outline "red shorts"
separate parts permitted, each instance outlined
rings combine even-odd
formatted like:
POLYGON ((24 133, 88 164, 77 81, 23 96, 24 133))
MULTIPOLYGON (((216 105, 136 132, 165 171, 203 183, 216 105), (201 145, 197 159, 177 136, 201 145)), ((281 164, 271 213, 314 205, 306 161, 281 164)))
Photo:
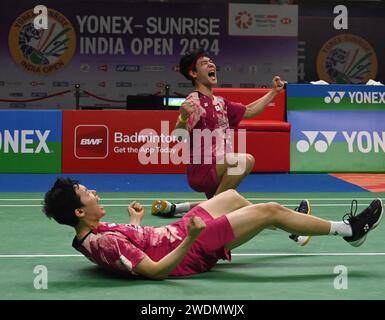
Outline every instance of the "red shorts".
POLYGON ((188 165, 186 170, 188 182, 191 188, 198 192, 205 192, 207 199, 212 198, 215 194, 216 190, 218 189, 219 183, 217 177, 216 168, 216 164, 215 163, 211 164, 192 164, 188 165))
POLYGON ((178 228, 178 232, 184 239, 187 235, 187 225, 189 220, 192 215, 199 216, 206 224, 206 228, 203 230, 189 250, 185 257, 175 270, 170 275, 188 275, 208 271, 213 267, 214 267, 219 259, 227 260, 231 261, 231 254, 230 250, 226 249, 225 245, 235 239, 235 236, 226 215, 222 215, 221 217, 214 219, 207 211, 197 205, 191 210, 180 220, 174 224, 172 224, 178 228))

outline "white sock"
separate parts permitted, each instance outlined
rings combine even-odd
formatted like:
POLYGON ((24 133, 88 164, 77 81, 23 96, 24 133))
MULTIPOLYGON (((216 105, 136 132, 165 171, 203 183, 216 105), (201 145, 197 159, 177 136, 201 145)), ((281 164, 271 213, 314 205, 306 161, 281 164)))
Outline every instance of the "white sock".
POLYGON ((187 212, 191 209, 191 205, 190 202, 183 202, 185 203, 180 203, 176 204, 175 214, 176 213, 182 213, 187 212))
POLYGON ((351 224, 347 224, 342 221, 337 221, 339 222, 333 221, 329 221, 331 224, 329 235, 339 235, 344 237, 348 237, 352 236, 352 229, 350 225, 351 224))
POLYGON ((167 213, 171 211, 172 205, 173 204, 168 201, 165 201, 167 205, 165 211, 163 212, 167 212, 167 213))

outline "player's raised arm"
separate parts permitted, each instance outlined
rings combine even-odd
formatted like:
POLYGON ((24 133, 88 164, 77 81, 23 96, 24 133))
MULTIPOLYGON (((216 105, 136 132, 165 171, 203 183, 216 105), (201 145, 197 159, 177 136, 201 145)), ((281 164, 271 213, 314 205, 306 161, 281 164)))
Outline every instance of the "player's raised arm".
POLYGON ((275 76, 272 81, 272 89, 262 97, 246 106, 246 110, 244 116, 244 118, 251 118, 257 115, 262 112, 265 108, 274 98, 280 91, 284 89, 285 85, 285 82, 281 80, 280 76, 275 76))

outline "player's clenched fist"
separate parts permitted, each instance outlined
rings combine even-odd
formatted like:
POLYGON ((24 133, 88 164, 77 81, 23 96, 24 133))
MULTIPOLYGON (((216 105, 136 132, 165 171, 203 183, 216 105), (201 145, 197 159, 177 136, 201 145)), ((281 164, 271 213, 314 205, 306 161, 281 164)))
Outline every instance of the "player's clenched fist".
POLYGON ((282 81, 280 77, 278 76, 274 76, 272 82, 272 89, 277 92, 281 91, 283 88, 284 90, 284 88, 286 81, 282 81))
POLYGON ((199 217, 197 216, 192 216, 189 220, 187 227, 189 236, 194 238, 197 237, 206 226, 205 222, 199 217))
POLYGON ((193 111, 193 106, 187 102, 185 102, 181 105, 180 110, 180 114, 182 121, 186 121, 189 118, 193 111))

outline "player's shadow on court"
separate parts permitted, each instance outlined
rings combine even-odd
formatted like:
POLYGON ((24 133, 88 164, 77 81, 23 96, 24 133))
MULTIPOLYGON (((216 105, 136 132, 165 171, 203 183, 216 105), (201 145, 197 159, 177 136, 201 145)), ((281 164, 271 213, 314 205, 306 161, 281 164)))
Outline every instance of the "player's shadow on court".
MULTIPOLYGON (((239 273, 234 270, 234 272, 224 273, 220 271, 216 271, 216 274, 206 278, 208 280, 210 277, 214 282, 235 283, 242 283, 240 282, 249 283, 266 283, 264 282, 270 283, 274 282, 279 283, 288 283, 309 282, 319 280, 327 280, 334 279, 336 275, 331 272, 325 273, 316 273, 316 272, 309 274, 285 274, 284 272, 279 275, 266 275, 266 272, 262 274, 251 274, 239 273)), ((367 279, 370 275, 369 273, 358 271, 350 271, 349 274, 349 279, 356 278, 367 279)))
MULTIPOLYGON (((133 285, 152 284, 156 283, 160 286, 162 283, 166 284, 166 283, 170 284, 170 282, 166 282, 157 280, 152 280, 147 278, 143 276, 131 276, 126 273, 118 274, 117 273, 108 271, 96 266, 89 266, 91 267, 84 268, 79 272, 81 277, 82 276, 99 280, 102 279, 106 280, 110 280, 109 283, 114 283, 118 286, 127 286, 127 282, 133 285)), ((185 279, 189 277, 169 277, 165 279, 172 280, 185 279)), ((173 286, 179 286, 178 282, 173 282, 173 286)), ((183 286, 182 284, 179 285, 183 286)))
MULTIPOLYGON (((210 271, 211 275, 216 281, 233 282, 299 282, 301 281, 306 282, 314 280, 330 279, 336 276, 333 272, 333 267, 337 263, 329 261, 322 262, 318 261, 311 261, 311 259, 305 259, 308 261, 286 261, 295 257, 263 257, 258 259, 258 262, 242 263, 227 263, 219 264, 210 271), (325 273, 325 267, 328 269, 325 273)), ((373 274, 369 270, 349 270, 349 278, 361 278, 366 279, 373 274)), ((195 277, 200 278, 199 275, 195 277)))

